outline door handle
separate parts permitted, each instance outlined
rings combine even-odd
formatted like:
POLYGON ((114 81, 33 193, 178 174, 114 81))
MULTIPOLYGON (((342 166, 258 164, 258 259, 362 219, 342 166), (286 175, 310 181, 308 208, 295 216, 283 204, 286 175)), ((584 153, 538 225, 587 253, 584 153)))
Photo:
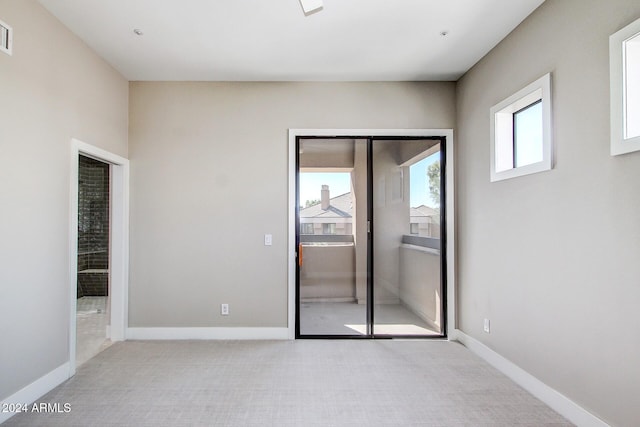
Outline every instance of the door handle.
POLYGON ((300 267, 303 265, 303 247, 301 243, 300 242, 298 249, 298 263, 300 267))

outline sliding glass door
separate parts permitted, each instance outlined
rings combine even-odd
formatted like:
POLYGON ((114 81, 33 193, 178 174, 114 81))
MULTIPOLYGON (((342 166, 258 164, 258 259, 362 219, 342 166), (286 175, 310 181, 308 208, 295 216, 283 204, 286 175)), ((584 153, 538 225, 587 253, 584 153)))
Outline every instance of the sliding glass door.
POLYGON ((297 231, 296 336, 305 338, 414 336, 419 337, 444 336, 444 309, 445 305, 442 250, 444 191, 440 169, 444 170, 444 155, 440 138, 354 138, 344 137, 324 138, 304 137, 297 140, 297 231))
POLYGON ((299 141, 298 153, 298 287, 298 333, 303 336, 365 336, 371 333, 368 328, 367 279, 368 238, 367 227, 367 140, 343 139, 305 139, 299 141))
POLYGON ((443 296, 441 244, 442 214, 442 198, 441 163, 443 159, 439 140, 374 140, 372 148, 373 222, 373 334, 377 336, 439 336, 443 334, 443 296))

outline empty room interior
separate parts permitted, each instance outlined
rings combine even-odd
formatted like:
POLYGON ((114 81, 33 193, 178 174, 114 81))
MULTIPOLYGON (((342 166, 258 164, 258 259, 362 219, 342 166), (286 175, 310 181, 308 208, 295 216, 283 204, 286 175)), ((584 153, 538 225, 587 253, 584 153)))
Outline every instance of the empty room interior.
POLYGON ((0 423, 10 426, 117 425, 382 425, 519 425, 640 426, 640 2, 636 0, 372 0, 219 0, 0 0, 0 423))

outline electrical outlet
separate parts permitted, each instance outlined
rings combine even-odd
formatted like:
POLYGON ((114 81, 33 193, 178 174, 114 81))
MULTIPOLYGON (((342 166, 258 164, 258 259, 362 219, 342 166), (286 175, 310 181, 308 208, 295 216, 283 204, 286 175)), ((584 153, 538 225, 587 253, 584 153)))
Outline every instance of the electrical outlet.
POLYGON ((229 315, 229 304, 224 303, 222 304, 221 305, 221 315, 225 316, 229 315))
POLYGON ((484 332, 486 333, 490 333, 490 320, 486 318, 484 320, 484 332))

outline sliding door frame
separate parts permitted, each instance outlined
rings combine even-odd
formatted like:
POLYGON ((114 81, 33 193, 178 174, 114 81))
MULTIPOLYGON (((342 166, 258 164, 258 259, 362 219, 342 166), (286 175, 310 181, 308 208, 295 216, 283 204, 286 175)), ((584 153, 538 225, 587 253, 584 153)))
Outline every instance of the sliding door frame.
MULTIPOLYGON (((295 242, 295 254, 294 252, 295 266, 294 287, 295 311, 294 321, 295 331, 294 338, 315 339, 372 339, 372 329, 373 309, 369 301, 369 297, 372 293, 373 282, 372 275, 372 265, 371 260, 373 255, 372 248, 372 233, 367 231, 367 282, 366 287, 367 297, 365 318, 366 328, 366 334, 343 334, 339 335, 325 334, 305 335, 300 332, 300 315, 301 311, 299 294, 300 280, 300 263, 299 256, 300 242, 300 203, 298 190, 300 182, 299 183, 300 148, 301 140, 325 139, 351 139, 366 140, 367 146, 366 150, 367 154, 367 182, 370 182, 371 162, 371 139, 366 137, 338 136, 327 136, 307 135, 307 136, 295 136, 295 160, 294 169, 295 179, 294 195, 295 201, 294 207, 295 215, 295 222, 293 231, 295 242)), ((367 184, 367 199, 366 206, 367 218, 371 218, 372 210, 371 199, 372 195, 371 186, 367 184)))
POLYGON ((448 291, 447 286, 448 278, 446 273, 448 252, 447 247, 447 172, 447 139, 445 135, 419 136, 396 135, 398 136, 376 136, 368 138, 368 187, 370 192, 368 199, 368 218, 371 224, 368 245, 370 251, 368 271, 369 280, 368 287, 368 300, 371 299, 369 312, 371 317, 368 321, 368 338, 381 339, 398 338, 443 339, 447 338, 448 291), (374 176, 374 160, 373 149, 374 141, 419 141, 426 140, 439 141, 440 149, 441 178, 440 183, 441 188, 440 199, 441 203, 440 216, 440 235, 441 249, 440 264, 441 278, 440 282, 442 294, 441 308, 445 314, 441 317, 442 324, 441 333, 437 335, 421 335, 407 334, 397 335, 376 333, 375 310, 374 254, 375 234, 376 222, 374 216, 373 184, 374 176))
MULTIPOLYGON (((337 139, 366 139, 368 148, 368 175, 372 173, 372 159, 371 152, 373 140, 397 140, 440 139, 444 140, 442 147, 444 162, 442 169, 444 177, 442 197, 444 201, 442 216, 443 247, 442 266, 443 306, 444 311, 442 336, 434 337, 441 339, 452 339, 450 332, 456 330, 455 266, 454 193, 453 130, 449 129, 289 129, 289 186, 288 287, 288 335, 291 340, 299 336, 299 302, 297 296, 297 287, 299 270, 297 265, 298 237, 296 226, 298 222, 298 172, 299 156, 298 145, 300 139, 328 138, 337 139)), ((373 285, 371 272, 373 268, 372 237, 374 229, 368 236, 368 257, 370 261, 368 268, 367 298, 371 298, 373 285)), ((359 336, 331 336, 331 338, 394 338, 394 336, 375 334, 375 330, 367 330, 368 334, 359 336)), ((372 201, 372 186, 369 185, 367 207, 369 219, 373 222, 372 201)), ((367 310, 367 329, 373 324, 373 306, 376 304, 370 303, 367 310)), ((413 336, 398 336, 398 338, 410 338, 413 336)), ((328 336, 318 336, 315 338, 328 338, 328 336)), ((429 338, 424 335, 419 338, 429 338)))

